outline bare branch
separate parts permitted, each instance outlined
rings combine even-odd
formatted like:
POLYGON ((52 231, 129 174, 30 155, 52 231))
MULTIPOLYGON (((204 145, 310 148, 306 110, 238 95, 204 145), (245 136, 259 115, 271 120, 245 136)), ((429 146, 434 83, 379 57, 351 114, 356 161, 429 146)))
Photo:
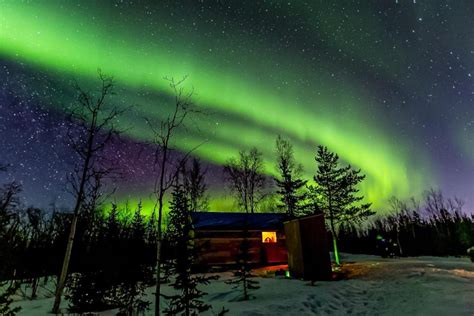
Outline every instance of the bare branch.
POLYGON ((103 180, 110 176, 112 169, 102 164, 103 151, 116 135, 120 133, 113 124, 117 117, 124 113, 129 108, 121 109, 114 107, 106 113, 105 108, 107 99, 113 92, 114 81, 112 77, 105 76, 99 69, 98 74, 101 84, 98 96, 95 100, 92 94, 84 90, 75 82, 75 87, 78 93, 76 106, 72 108, 68 116, 69 124, 67 133, 68 145, 78 156, 72 173, 67 176, 69 187, 75 197, 75 202, 67 246, 62 268, 56 291, 53 312, 58 312, 65 283, 78 219, 80 211, 84 209, 92 211, 101 201, 103 194, 101 189, 103 180))

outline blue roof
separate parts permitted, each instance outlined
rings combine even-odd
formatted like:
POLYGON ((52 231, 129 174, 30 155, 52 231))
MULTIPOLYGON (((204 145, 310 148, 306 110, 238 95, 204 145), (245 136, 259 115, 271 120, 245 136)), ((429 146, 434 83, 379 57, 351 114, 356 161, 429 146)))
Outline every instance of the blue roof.
POLYGON ((247 218, 247 228, 251 230, 266 230, 264 229, 275 230, 281 228, 285 220, 287 220, 286 214, 278 213, 246 213, 224 212, 192 212, 191 216, 194 228, 204 230, 204 229, 215 230, 240 229, 244 228, 245 219, 247 218))

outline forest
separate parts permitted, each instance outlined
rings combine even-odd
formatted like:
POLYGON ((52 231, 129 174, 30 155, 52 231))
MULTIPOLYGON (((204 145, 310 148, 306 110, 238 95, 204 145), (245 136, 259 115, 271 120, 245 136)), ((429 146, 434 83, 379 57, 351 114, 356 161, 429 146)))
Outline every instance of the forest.
MULTIPOLYGON (((182 128, 188 118, 200 112, 192 103, 192 94, 181 88, 182 81, 168 81, 175 98, 172 112, 161 122, 146 121, 154 136, 152 143, 157 149, 155 163, 158 171, 152 194, 155 204, 150 216, 146 215, 141 204, 120 206, 113 202, 113 192, 109 194, 105 188, 115 172, 107 163, 104 153, 109 143, 122 134, 114 125, 114 121, 128 110, 105 106, 114 86, 113 78, 100 74, 101 85, 96 95, 77 87, 77 106, 69 112, 68 142, 77 155, 76 165, 68 173, 68 185, 75 202, 71 211, 26 207, 19 202, 23 187, 17 182, 3 183, 0 193, 0 311, 5 315, 14 315, 19 309, 11 307, 13 293, 21 292, 22 296, 35 299, 39 284, 56 283, 54 313, 60 312, 61 299, 65 297, 69 304, 68 312, 83 313, 118 308, 121 315, 136 315, 150 309, 152 304, 144 298, 145 288, 156 286, 155 314, 192 314, 208 310, 212 307, 200 299, 206 294, 198 288, 213 281, 215 276, 204 276, 192 273, 195 256, 189 212, 206 210, 209 197, 206 172, 198 159, 192 157, 192 151, 177 156, 174 138, 177 129, 182 128), (169 296, 160 292, 161 284, 170 284, 176 291, 176 295, 169 296), (168 306, 159 306, 161 296, 168 300, 168 306), (169 198, 169 212, 164 211, 169 198)), ((314 179, 303 179, 301 167, 289 141, 277 135, 275 143, 275 175, 265 175, 262 154, 257 147, 242 151, 222 166, 228 191, 242 212, 253 213, 262 210, 261 205, 271 196, 276 202, 271 211, 285 213, 289 219, 324 212, 336 266, 340 264, 338 252, 373 254, 391 257, 402 256, 466 256, 466 250, 474 244, 474 218, 463 209, 463 202, 456 198, 447 198, 439 191, 428 188, 421 200, 401 201, 395 197, 387 203, 387 209, 375 211, 358 189, 365 178, 363 171, 346 164, 325 146, 315 148, 314 179)), ((248 261, 248 246, 244 240, 236 261, 238 268, 230 284, 242 290, 242 299, 246 300, 259 288, 248 261)), ((9 165, 2 165, 0 172, 8 171, 9 165)), ((224 315, 228 310, 222 309, 218 315, 224 315)))

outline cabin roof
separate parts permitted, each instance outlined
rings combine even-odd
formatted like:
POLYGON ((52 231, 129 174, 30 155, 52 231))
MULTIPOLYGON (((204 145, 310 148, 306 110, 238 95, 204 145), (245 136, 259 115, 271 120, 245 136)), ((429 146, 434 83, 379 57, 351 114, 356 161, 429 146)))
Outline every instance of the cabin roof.
POLYGON ((251 213, 219 212, 192 212, 191 216, 194 228, 198 230, 242 230, 245 225, 245 219, 247 219, 247 228, 250 230, 275 230, 279 229, 283 226, 283 222, 287 219, 286 214, 278 213, 251 213))

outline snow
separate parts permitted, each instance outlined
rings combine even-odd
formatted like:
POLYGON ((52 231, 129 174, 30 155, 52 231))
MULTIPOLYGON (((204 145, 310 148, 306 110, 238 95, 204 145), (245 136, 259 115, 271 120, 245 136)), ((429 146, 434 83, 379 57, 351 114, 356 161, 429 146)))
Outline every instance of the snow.
MULTIPOLYGON (((231 273, 219 273, 220 279, 203 288, 208 294, 204 299, 213 305, 214 309, 203 315, 214 315, 224 306, 231 311, 227 315, 373 315, 474 315, 474 264, 467 258, 421 257, 414 258, 384 259, 375 256, 342 254, 343 270, 349 274, 349 280, 325 282, 317 282, 312 286, 309 282, 293 279, 287 279, 272 275, 258 278, 261 288, 253 292, 256 298, 245 302, 238 300, 240 293, 224 282, 231 277, 231 273)), ((52 305, 51 292, 47 286, 40 288, 38 300, 20 300, 15 303, 23 308, 17 315, 47 315, 52 305)), ((107 311, 96 314, 102 316, 115 315, 115 311, 107 311)), ((153 301, 153 288, 149 288, 147 292, 150 301, 153 301)), ((164 286, 164 293, 171 293, 171 288, 164 286)), ((147 315, 153 314, 151 309, 147 315)))

